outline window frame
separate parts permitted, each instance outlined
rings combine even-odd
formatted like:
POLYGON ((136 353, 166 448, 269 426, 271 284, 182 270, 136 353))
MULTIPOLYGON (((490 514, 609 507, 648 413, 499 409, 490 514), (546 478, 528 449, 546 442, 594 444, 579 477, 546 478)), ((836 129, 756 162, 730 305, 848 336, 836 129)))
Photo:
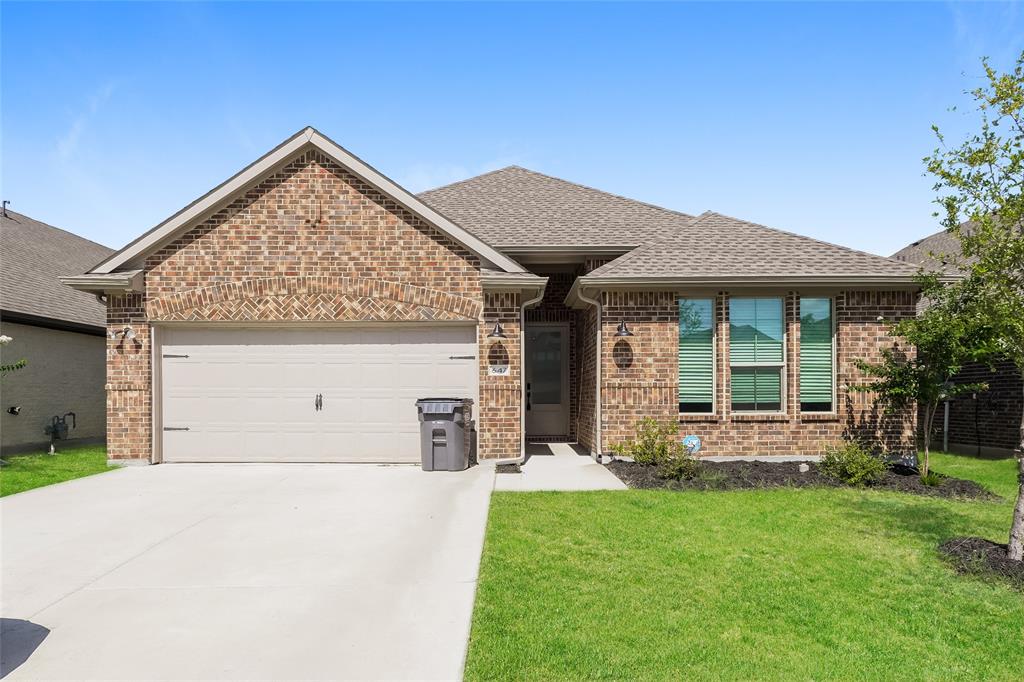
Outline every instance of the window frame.
MULTIPOLYGON (((676 321, 677 333, 677 354, 678 352, 678 333, 680 324, 679 307, 682 300, 708 300, 711 304, 711 347, 712 353, 711 357, 712 375, 711 400, 711 410, 707 412, 684 411, 681 407, 681 403, 678 399, 679 387, 677 383, 677 409, 680 416, 691 417, 714 417, 719 414, 717 392, 719 386, 718 377, 718 354, 717 350, 718 338, 718 297, 710 294, 706 295, 698 294, 691 295, 685 294, 679 294, 676 298, 677 317, 676 321)), ((682 380, 677 365, 677 382, 682 380)))
POLYGON ((728 404, 729 413, 739 415, 786 415, 788 410, 788 402, 787 398, 788 386, 787 378, 789 341, 787 311, 787 296, 783 294, 774 295, 770 294, 755 294, 738 296, 730 295, 727 299, 727 311, 726 320, 729 328, 728 369, 728 381, 730 389, 728 404), (731 304, 734 299, 776 299, 781 303, 782 349, 782 361, 777 363, 733 363, 731 355, 732 335, 732 311, 731 304), (734 367, 742 369, 747 368, 765 368, 778 369, 780 376, 780 408, 771 410, 763 409, 742 410, 733 408, 732 377, 734 367))
POLYGON ((800 364, 800 348, 797 349, 797 410, 798 414, 834 416, 838 414, 837 405, 838 393, 837 389, 838 369, 837 339, 838 326, 836 302, 836 296, 829 294, 810 294, 806 296, 799 294, 797 304, 797 318, 801 325, 800 330, 801 348, 802 346, 802 322, 800 314, 800 306, 804 298, 815 299, 829 299, 830 311, 831 355, 831 409, 819 411, 806 411, 802 409, 802 401, 800 401, 800 383, 802 375, 800 364))

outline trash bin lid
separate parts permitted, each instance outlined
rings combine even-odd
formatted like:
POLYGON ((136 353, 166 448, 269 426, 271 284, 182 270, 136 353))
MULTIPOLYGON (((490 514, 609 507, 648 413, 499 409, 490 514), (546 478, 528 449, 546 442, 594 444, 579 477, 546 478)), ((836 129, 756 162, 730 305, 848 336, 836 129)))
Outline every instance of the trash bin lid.
POLYGON ((416 401, 416 405, 421 412, 429 414, 451 414, 458 410, 463 408, 466 403, 472 403, 472 400, 460 398, 425 398, 416 401))

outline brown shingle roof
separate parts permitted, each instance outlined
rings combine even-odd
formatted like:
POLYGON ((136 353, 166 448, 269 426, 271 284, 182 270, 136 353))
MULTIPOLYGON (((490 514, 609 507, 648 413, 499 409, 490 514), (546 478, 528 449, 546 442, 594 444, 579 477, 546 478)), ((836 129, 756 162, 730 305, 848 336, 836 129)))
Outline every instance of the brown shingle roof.
MULTIPOLYGON (((949 261, 949 256, 956 258, 961 255, 961 245, 959 239, 951 232, 944 230, 914 242, 893 254, 892 258, 899 261, 919 265, 937 265, 939 270, 946 270, 951 271, 955 269, 949 261)), ((966 222, 963 226, 970 230, 970 223, 966 222)))
POLYGON ((689 215, 605 192, 515 166, 511 166, 419 194, 421 200, 487 242, 514 252, 517 247, 633 247, 665 237, 692 219, 689 215))
POLYGON ((67 322, 103 327, 106 323, 105 308, 93 295, 71 289, 58 282, 58 277, 72 273, 84 272, 111 254, 113 250, 63 230, 9 210, 6 216, 0 218, 0 310, 67 322))
POLYGON ((586 276, 592 278, 616 278, 659 277, 700 281, 800 279, 876 278, 882 280, 910 281, 917 270, 915 266, 708 211, 689 222, 668 237, 630 252, 598 268, 586 276))

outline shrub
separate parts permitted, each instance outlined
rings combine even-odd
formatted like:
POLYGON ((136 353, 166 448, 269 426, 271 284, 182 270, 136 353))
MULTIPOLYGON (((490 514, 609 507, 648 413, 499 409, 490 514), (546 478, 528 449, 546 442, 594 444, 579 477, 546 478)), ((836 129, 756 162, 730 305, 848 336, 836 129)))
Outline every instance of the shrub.
POLYGON ((936 487, 940 485, 944 477, 940 474, 930 470, 928 473, 921 476, 921 480, 924 485, 931 487, 936 487))
POLYGON ((664 479, 680 480, 685 479, 692 479, 697 475, 700 468, 697 460, 692 456, 680 445, 677 452, 670 455, 658 465, 658 476, 664 479))
POLYGON ((678 480, 695 476, 698 469, 698 463, 684 448, 678 438, 678 426, 670 421, 660 423, 656 420, 648 417, 641 420, 637 425, 634 439, 613 446, 612 450, 617 455, 631 458, 638 464, 658 466, 658 474, 661 478, 678 480))
POLYGON ((886 464, 878 457, 869 452, 862 446, 853 442, 848 442, 828 447, 819 465, 819 469, 826 475, 850 485, 861 487, 881 480, 886 472, 886 464))

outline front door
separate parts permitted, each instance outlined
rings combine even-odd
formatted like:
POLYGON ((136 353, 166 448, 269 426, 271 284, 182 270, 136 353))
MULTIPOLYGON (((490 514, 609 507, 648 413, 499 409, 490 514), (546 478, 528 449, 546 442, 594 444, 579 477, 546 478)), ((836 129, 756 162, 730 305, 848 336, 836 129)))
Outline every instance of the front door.
POLYGON ((528 437, 549 436, 563 437, 568 435, 569 406, 568 375, 568 325, 555 323, 551 324, 527 324, 525 355, 526 387, 526 433, 528 437))

